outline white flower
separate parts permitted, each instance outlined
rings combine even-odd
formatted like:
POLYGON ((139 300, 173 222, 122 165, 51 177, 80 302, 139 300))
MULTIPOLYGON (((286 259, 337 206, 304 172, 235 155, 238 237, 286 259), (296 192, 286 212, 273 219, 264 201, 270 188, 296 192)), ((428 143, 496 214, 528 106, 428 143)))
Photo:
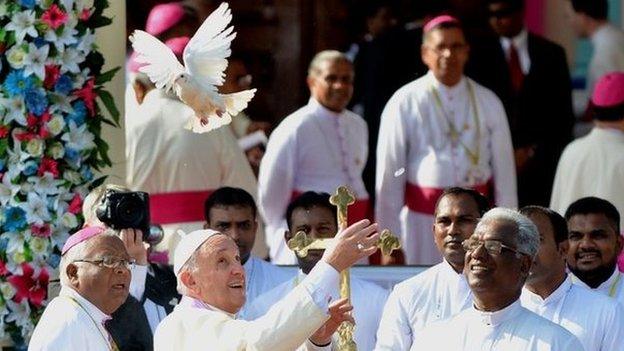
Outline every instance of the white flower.
POLYGON ((24 251, 24 245, 25 241, 24 232, 20 232, 18 233, 6 233, 9 239, 7 244, 6 251, 6 252, 10 254, 19 253, 23 253, 24 251))
MULTIPOLYGON (((47 129, 49 133, 53 136, 57 135, 62 131, 66 124, 65 123, 64 119, 61 115, 55 114, 47 123, 47 129)), ((58 158, 62 157, 62 155, 60 156, 54 158, 58 158)))
POLYGON ((61 220, 61 224, 66 228, 71 229, 75 228, 78 224, 78 221, 75 215, 69 212, 62 214, 61 220))
POLYGON ((24 60, 27 53, 22 46, 18 45, 14 45, 8 50, 6 54, 7 60, 12 68, 19 69, 23 68, 24 64, 24 60))
POLYGON ((49 94, 52 104, 50 107, 50 113, 55 113, 61 111, 69 114, 74 111, 72 105, 71 107, 71 102, 77 98, 70 95, 65 95, 52 93, 49 94))
POLYGON ((69 237, 69 233, 68 229, 62 226, 52 225, 51 226, 51 233, 50 238, 52 243, 55 248, 61 249, 69 237))
POLYGON ((69 131, 63 134, 61 138, 65 143, 66 148, 72 148, 78 151, 86 150, 91 149, 95 147, 94 138, 93 134, 87 130, 87 125, 86 123, 77 128, 76 124, 72 120, 69 123, 69 131))
POLYGON ((60 143, 55 143, 49 147, 48 150, 50 154, 51 157, 56 160, 64 157, 64 148, 62 144, 60 143))
POLYGON ((45 144, 43 140, 35 138, 36 139, 32 139, 27 143, 26 148, 26 152, 30 154, 33 157, 38 157, 42 155, 43 153, 44 148, 45 144))
MULTIPOLYGON (((3 1, 0 1, 0 17, 3 17, 7 15, 8 11, 7 5, 5 0, 1 0, 3 1)), ((1 336, 0 338, 1 340, 1 336)))
POLYGON ((73 27, 76 25, 70 25, 71 20, 67 22, 63 27, 60 34, 57 34, 56 30, 49 28, 44 37, 47 42, 54 43, 59 52, 63 52, 66 46, 75 44, 79 41, 76 37, 78 31, 73 27))
MULTIPOLYGON (((9 155, 7 162, 8 165, 19 165, 21 164, 31 156, 27 153, 23 152, 21 148, 21 142, 15 142, 12 151, 11 149, 7 149, 8 157, 9 155)), ((17 171, 21 172, 21 170, 17 171)))
POLYGON ((60 0, 60 1, 64 8, 67 13, 68 11, 68 13, 72 11, 74 3, 74 0, 60 0))
POLYGON ((5 206, 10 205, 14 197, 17 195, 21 188, 20 185, 12 184, 11 181, 11 174, 7 171, 2 178, 2 183, 0 183, 0 205, 5 206))
POLYGON ((59 54, 57 58, 56 63, 61 66, 61 73, 71 72, 72 73, 76 73, 80 72, 79 64, 83 62, 85 58, 76 48, 71 47, 67 47, 64 51, 59 54))
POLYGON ((33 186, 36 192, 42 196, 53 195, 57 195, 60 190, 59 188, 64 181, 55 179, 54 180, 54 176, 49 172, 45 172, 43 176, 32 176, 27 179, 33 186))
POLYGON ((91 78, 90 69, 86 68, 83 70, 74 77, 74 86, 77 87, 83 87, 86 82, 91 78))
POLYGON ((26 212, 26 218, 28 223, 32 224, 43 225, 45 221, 49 221, 51 218, 48 208, 46 200, 41 198, 37 193, 33 192, 29 192, 27 196, 27 201, 20 204, 22 209, 26 212))
POLYGON ((25 65, 24 70, 24 77, 28 77, 29 75, 34 74, 41 80, 44 80, 45 76, 45 64, 48 57, 49 49, 49 45, 44 45, 39 48, 32 43, 30 43, 28 53, 24 60, 25 65))
POLYGON ((31 250, 35 255, 40 256, 47 254, 48 250, 49 242, 46 238, 36 237, 32 237, 29 242, 29 246, 31 250))
POLYGON ((23 41, 26 34, 30 35, 33 38, 37 38, 38 34, 35 27, 36 19, 35 12, 27 10, 25 11, 16 13, 11 16, 11 21, 5 26, 5 30, 10 31, 14 31, 17 44, 21 44, 23 41))
POLYGON ((4 123, 7 124, 12 121, 16 121, 18 123, 23 126, 27 125, 25 110, 25 104, 23 98, 17 95, 12 98, 0 98, 0 103, 8 110, 4 117, 4 123))
POLYGON ((79 43, 77 46, 78 50, 85 55, 89 53, 93 48, 96 39, 95 35, 90 31, 92 30, 87 30, 85 34, 80 38, 79 43))
POLYGON ((31 312, 28 301, 27 299, 23 299, 19 304, 11 300, 6 301, 8 308, 10 312, 5 318, 5 322, 14 322, 20 326, 24 326, 30 323, 30 312, 31 312))
POLYGON ((63 178, 73 184, 77 184, 81 182, 81 176, 78 172, 71 170, 66 170, 63 175, 63 178))
POLYGON ((10 300, 15 296, 16 290, 12 285, 12 284, 5 282, 1 283, 0 284, 0 292, 4 298, 5 301, 10 300))

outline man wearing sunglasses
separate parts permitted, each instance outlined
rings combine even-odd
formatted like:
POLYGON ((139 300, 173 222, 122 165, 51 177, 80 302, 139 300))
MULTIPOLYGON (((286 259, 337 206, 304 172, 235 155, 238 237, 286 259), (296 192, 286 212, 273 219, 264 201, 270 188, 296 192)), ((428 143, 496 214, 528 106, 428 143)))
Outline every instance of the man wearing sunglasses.
POLYGON ((116 350, 117 346, 105 326, 105 322, 111 319, 111 314, 121 306, 128 296, 131 276, 130 271, 135 262, 128 254, 122 241, 113 230, 100 227, 85 227, 70 237, 63 247, 60 267, 61 293, 49 303, 35 329, 29 345, 31 351, 42 350, 95 351, 116 350))
POLYGON ((453 351, 463 350, 548 351, 580 351, 584 349, 577 338, 563 328, 521 306, 519 298, 525 281, 530 271, 533 260, 539 248, 539 235, 536 227, 529 219, 515 211, 502 208, 495 208, 484 214, 471 237, 464 241, 465 256, 464 273, 473 296, 473 306, 446 320, 432 324, 415 335, 412 350, 421 349, 434 349, 453 351))

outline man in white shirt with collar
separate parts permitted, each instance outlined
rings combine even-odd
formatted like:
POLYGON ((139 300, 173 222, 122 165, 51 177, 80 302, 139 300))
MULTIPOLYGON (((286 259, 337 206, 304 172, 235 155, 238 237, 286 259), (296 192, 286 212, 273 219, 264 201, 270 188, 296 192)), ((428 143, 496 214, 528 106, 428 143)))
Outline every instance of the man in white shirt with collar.
POLYGON ((502 208, 494 208, 486 213, 479 222, 474 233, 464 244, 466 252, 464 270, 468 283, 473 294, 473 306, 446 320, 433 323, 415 335, 412 350, 431 349, 450 351, 484 351, 488 350, 523 351, 583 351, 583 347, 576 337, 560 326, 522 307, 519 300, 524 283, 530 271, 533 260, 538 251, 540 239, 535 225, 527 218, 513 210, 502 208))
POLYGON ((175 251, 174 270, 178 278, 179 288, 184 297, 173 313, 163 320, 156 331, 154 342, 156 351, 186 351, 207 349, 241 351, 246 350, 269 351, 294 350, 303 344, 303 349, 317 349, 326 350, 331 341, 331 336, 341 322, 352 319, 348 313, 351 309, 346 298, 330 303, 332 291, 338 287, 339 272, 348 268, 358 260, 376 251, 375 243, 379 240, 376 224, 372 224, 367 220, 362 220, 349 227, 337 235, 337 243, 330 249, 326 250, 320 262, 300 284, 263 316, 253 321, 235 320, 235 315, 245 302, 245 273, 240 261, 238 247, 230 237, 212 230, 195 231, 183 237, 175 251))
POLYGON ((624 304, 624 278, 617 266, 617 257, 622 251, 624 240, 620 234, 620 215, 614 205, 605 200, 594 197, 585 197, 576 201, 569 206, 565 214, 567 220, 569 249, 567 255, 567 261, 568 267, 572 273, 573 283, 586 287, 617 300, 620 304, 624 304))
POLYGON ((540 206, 529 206, 521 209, 520 213, 526 215, 537 227, 540 234, 540 247, 522 292, 521 299, 522 306, 562 326, 575 335, 584 346, 585 351, 605 351, 622 349, 624 337, 624 308, 614 300, 573 283, 571 279, 566 272, 565 260, 567 249, 568 231, 566 221, 562 216, 551 210, 540 206))
POLYGON ((445 190, 438 200, 434 216, 433 233, 434 239, 440 253, 444 256, 444 261, 416 276, 396 285, 388 298, 377 334, 376 350, 400 351, 409 350, 413 342, 413 334, 434 321, 445 319, 469 307, 472 301, 471 293, 463 273, 465 252, 461 243, 472 235, 479 219, 489 208, 488 200, 481 194, 471 189, 456 187, 452 187, 445 190))
POLYGON ((503 106, 494 93, 463 75, 464 66, 468 58, 468 47, 459 20, 449 16, 439 16, 425 24, 421 54, 429 69, 427 74, 399 89, 388 102, 382 115, 377 152, 376 193, 376 218, 383 227, 401 235, 401 241, 407 264, 435 264, 441 261, 429 229, 433 223, 433 215, 436 201, 446 187, 461 186, 473 188, 485 194, 498 205, 513 207, 517 205, 515 170, 510 133, 503 106))
POLYGON ((63 248, 59 269, 62 288, 59 295, 48 304, 35 329, 29 344, 29 351, 103 351, 116 350, 117 347, 104 324, 111 319, 110 315, 122 305, 128 296, 130 281, 130 268, 133 264, 122 242, 112 230, 99 227, 86 227, 69 237, 63 248))
MULTIPOLYGON (((313 239, 328 238, 333 237, 337 230, 336 208, 329 201, 329 194, 312 192, 305 192, 293 201, 287 209, 287 220, 289 230, 284 238, 288 241, 296 232, 303 231, 313 239)), ((384 304, 389 292, 375 284, 351 276, 351 302, 354 307, 353 315, 355 320, 355 328, 354 339, 359 350, 373 350, 375 346, 375 334, 378 328, 384 304)), ((251 320, 264 314, 274 305, 281 300, 303 280, 314 268, 318 264, 324 250, 309 250, 307 257, 298 257, 300 271, 296 277, 280 285, 257 298, 251 306, 249 312, 251 320)), ((338 297, 338 289, 331 293, 334 297, 338 297)))
POLYGON ((257 217, 257 208, 253 198, 249 193, 240 188, 222 187, 213 192, 205 202, 204 208, 206 221, 205 229, 213 229, 231 237, 236 243, 240 252, 241 262, 245 270, 246 290, 246 302, 236 316, 241 319, 246 319, 246 309, 259 296, 291 278, 291 274, 282 268, 275 266, 252 254, 251 251, 255 241, 258 226, 257 217))
POLYGON ((306 191, 318 191, 333 193, 338 186, 347 185, 356 197, 356 203, 349 208, 349 223, 364 218, 370 218, 368 196, 362 178, 362 172, 367 160, 368 150, 368 131, 366 123, 363 118, 345 109, 353 93, 353 66, 344 54, 337 51, 322 51, 315 56, 310 64, 307 81, 311 96, 309 103, 284 119, 271 135, 260 168, 258 181, 259 195, 259 205, 266 224, 266 235, 271 261, 276 264, 296 264, 295 254, 287 248, 283 238, 286 227, 284 216, 287 207, 293 198, 306 191))

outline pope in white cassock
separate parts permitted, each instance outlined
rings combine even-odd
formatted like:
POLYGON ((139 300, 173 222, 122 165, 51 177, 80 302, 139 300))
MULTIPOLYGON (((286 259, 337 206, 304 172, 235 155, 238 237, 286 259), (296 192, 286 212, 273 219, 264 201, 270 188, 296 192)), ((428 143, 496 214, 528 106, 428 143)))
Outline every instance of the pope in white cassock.
POLYGON ((336 51, 324 51, 317 54, 310 63, 307 80, 311 95, 308 104, 286 117, 272 133, 260 166, 258 182, 259 205, 266 223, 266 235, 271 261, 276 264, 296 264, 295 254, 286 247, 283 237, 286 227, 284 214, 288 205, 294 197, 306 191, 319 191, 331 193, 340 185, 346 185, 356 196, 356 203, 349 208, 349 223, 368 217, 369 208, 368 195, 362 179, 362 174, 368 155, 368 131, 366 123, 363 118, 345 109, 352 96, 354 75, 352 65, 345 55, 336 51))
POLYGON ((408 351, 414 342, 414 334, 432 322, 448 318, 472 306, 472 295, 463 272, 465 252, 462 245, 463 240, 468 239, 474 231, 478 220, 489 208, 488 200, 484 196, 472 189, 453 187, 445 190, 438 200, 434 216, 433 235, 439 251, 444 257, 444 261, 409 279, 396 285, 389 297, 384 310, 377 336, 376 350, 399 351, 408 351))
POLYGON ((464 66, 468 58, 469 49, 458 19, 448 16, 439 16, 428 22, 424 29, 423 44, 421 48, 422 58, 429 68, 429 72, 424 76, 400 88, 388 102, 381 116, 377 153, 375 217, 381 226, 401 235, 401 241, 407 264, 438 264, 441 259, 429 231, 432 224, 435 203, 444 188, 452 186, 471 187, 485 194, 499 206, 517 207, 516 179, 511 137, 505 112, 501 102, 494 93, 463 75, 464 66))
MULTIPOLYGON (((305 232, 311 239, 332 238, 337 230, 336 208, 329 201, 329 194, 312 192, 305 192, 294 200, 287 209, 287 218, 289 229, 286 235, 286 241, 290 240, 294 233, 301 231, 305 232)), ((359 279, 351 276, 351 300, 354 307, 353 314, 356 326, 354 335, 354 339, 359 350, 373 350, 375 346, 375 337, 384 304, 387 298, 388 292, 376 284, 359 279)), ((306 257, 297 257, 300 269, 298 275, 292 279, 259 296, 250 306, 247 317, 253 319, 263 315, 272 307, 298 286, 314 268, 323 254, 323 250, 310 250, 306 257)), ((336 299, 339 295, 337 288, 332 294, 336 299)))
POLYGON ((183 299, 173 312, 159 325, 154 338, 155 350, 203 350, 207 348, 218 350, 296 350, 301 344, 303 349, 322 350, 330 344, 331 336, 341 322, 352 319, 348 313, 351 309, 346 299, 330 302, 331 296, 330 292, 337 288, 340 272, 360 259, 368 256, 376 251, 375 243, 379 238, 376 224, 370 225, 370 221, 364 220, 349 227, 337 235, 338 239, 334 246, 326 251, 322 259, 312 272, 290 293, 263 316, 253 321, 236 320, 234 316, 245 301, 245 275, 241 263, 238 249, 234 241, 227 236, 211 230, 195 231, 183 237, 175 252, 174 267, 183 299))
POLYGON ((575 336, 560 326, 522 307, 519 299, 523 285, 530 271, 533 260, 538 251, 540 240, 537 228, 529 219, 515 211, 502 208, 494 208, 486 213, 479 222, 473 235, 463 243, 466 251, 464 272, 473 295, 473 306, 446 320, 435 322, 419 332, 415 334, 411 350, 435 349, 449 351, 491 351, 495 350, 514 351, 584 351, 583 346, 575 336))
POLYGON ((522 306, 562 326, 576 336, 583 345, 585 351, 596 351, 619 350, 624 349, 624 308, 612 299, 572 283, 571 279, 566 272, 565 259, 567 248, 568 232, 565 219, 555 212, 549 209, 537 206, 528 206, 519 211, 526 216, 537 226, 541 239, 540 247, 521 296, 522 306))
POLYGON ((130 269, 133 264, 122 241, 113 230, 106 230, 101 227, 86 227, 71 236, 63 246, 60 267, 61 292, 47 306, 35 329, 29 344, 28 351, 103 351, 116 350, 117 348, 104 323, 111 319, 110 315, 122 305, 128 296, 130 281, 130 269))

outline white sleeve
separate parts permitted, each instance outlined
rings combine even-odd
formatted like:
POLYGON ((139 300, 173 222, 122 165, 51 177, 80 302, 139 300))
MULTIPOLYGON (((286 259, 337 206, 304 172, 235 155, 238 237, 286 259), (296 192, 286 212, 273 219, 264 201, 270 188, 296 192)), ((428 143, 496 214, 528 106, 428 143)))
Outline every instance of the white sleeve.
POLYGON ((400 296, 400 292, 394 289, 388 298, 381 319, 377 335, 377 341, 375 349, 381 351, 385 350, 390 351, 406 351, 410 349, 412 342, 412 332, 408 316, 404 308, 401 303, 400 296))
POLYGON ((569 187, 566 183, 566 176, 565 172, 568 167, 564 166, 566 165, 568 159, 567 152, 570 149, 567 146, 562 153, 558 163, 553 184, 552 192, 550 202, 550 208, 558 213, 563 216, 566 210, 569 203, 566 203, 566 198, 568 195, 564 193, 565 189, 569 187))
POLYGON ((496 205, 515 209, 518 205, 515 165, 515 160, 512 143, 511 135, 505 111, 501 102, 493 93, 488 91, 491 96, 487 104, 491 109, 487 112, 491 117, 491 148, 492 158, 491 162, 494 185, 494 194, 496 205))
POLYGON ((624 309, 620 303, 616 302, 614 305, 614 309, 609 310, 610 314, 605 320, 600 329, 604 329, 604 334, 600 350, 617 350, 622 348, 622 340, 624 340, 624 309))
POLYGON ((148 271, 148 266, 141 265, 135 264, 131 272, 131 280, 129 290, 130 294, 139 301, 141 301, 145 290, 146 278, 148 271))
POLYGON ((408 141, 406 133, 405 116, 406 111, 402 111, 399 97, 395 94, 387 104, 381 116, 376 159, 376 196, 375 217, 381 228, 388 228, 391 232, 401 233, 399 214, 404 204, 405 186, 406 182, 408 141))

